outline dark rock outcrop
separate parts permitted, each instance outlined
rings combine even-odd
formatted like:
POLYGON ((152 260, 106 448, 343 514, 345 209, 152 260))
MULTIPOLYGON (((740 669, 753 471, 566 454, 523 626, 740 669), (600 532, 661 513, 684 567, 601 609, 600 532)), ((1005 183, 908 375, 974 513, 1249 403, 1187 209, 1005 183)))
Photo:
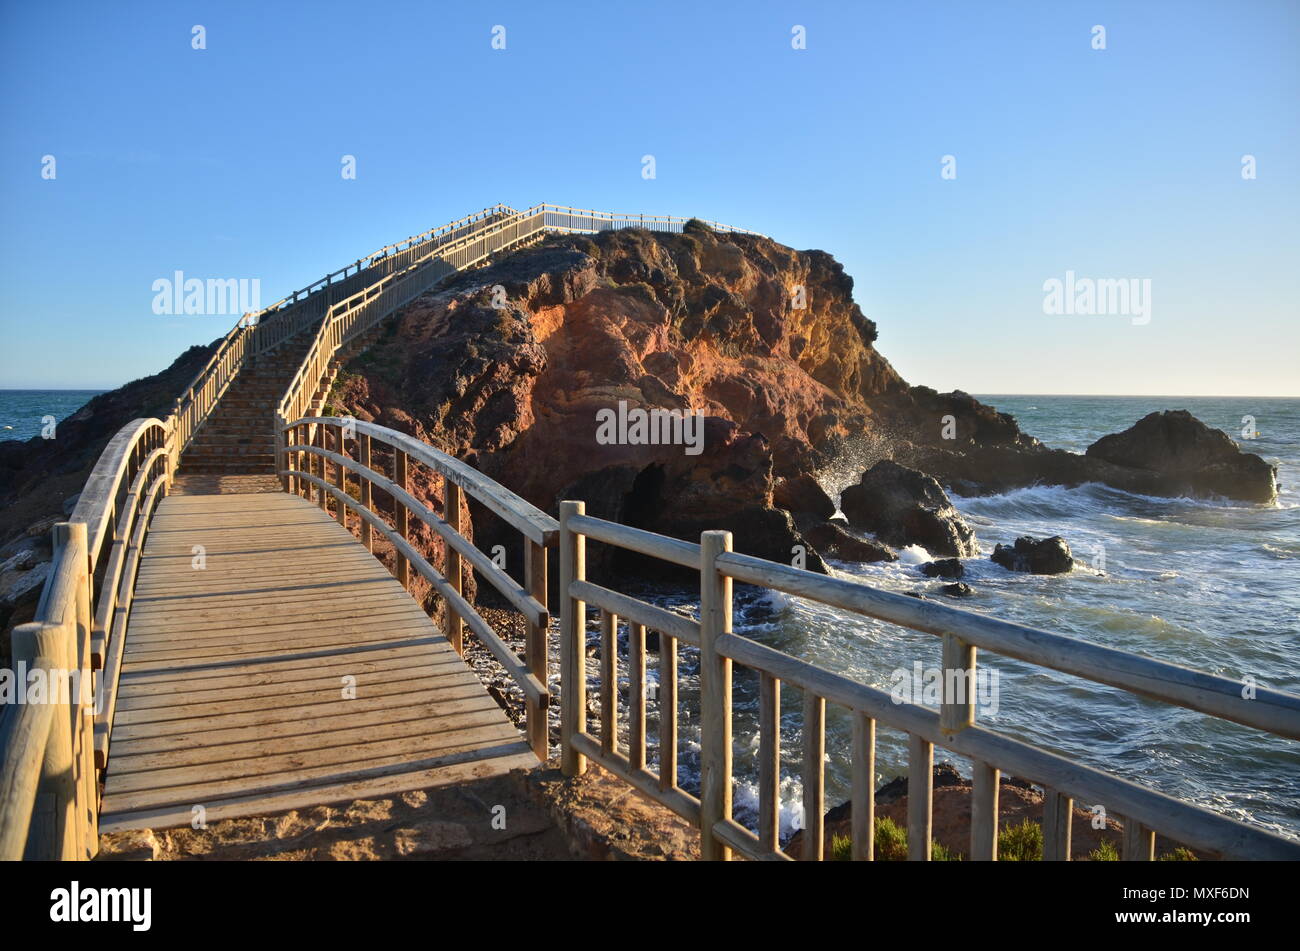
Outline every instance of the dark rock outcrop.
POLYGON ((942 586, 940 589, 941 593, 953 597, 961 598, 974 596, 974 589, 964 582, 957 582, 942 586))
POLYGON ((853 526, 870 532, 886 543, 897 546, 920 545, 932 554, 948 557, 963 557, 979 554, 973 532, 953 506, 936 480, 925 474, 888 460, 882 460, 864 472, 858 484, 846 488, 841 495, 841 507, 853 526))
POLYGON ((1013 545, 997 545, 991 557, 992 561, 1010 570, 1044 575, 1065 573, 1074 569, 1070 547, 1060 535, 1038 540, 1026 535, 1016 539, 1013 545))
POLYGON ((1159 496, 1217 496, 1269 504, 1276 499, 1276 469, 1257 455, 1242 452, 1227 435, 1202 423, 1184 409, 1151 414, 1125 432, 1103 437, 1082 455, 1051 448, 1020 432, 1014 420, 961 393, 937 395, 923 387, 913 387, 894 403, 911 402, 911 411, 924 414, 922 420, 893 427, 892 458, 934 476, 940 483, 963 495, 986 495, 1039 484, 1074 487, 1091 481, 1134 493, 1159 496), (939 419, 951 418, 955 439, 942 439, 939 419))
POLYGON ((817 480, 811 474, 802 474, 778 480, 773 488, 773 504, 796 515, 809 514, 824 520, 830 519, 836 510, 836 505, 817 480))
POLYGON ((959 559, 952 558, 926 562, 919 566, 920 572, 928 577, 936 577, 950 579, 958 579, 964 576, 964 568, 959 559))
POLYGON ((826 521, 806 529, 802 533, 805 540, 824 556, 846 561, 867 562, 893 562, 898 560, 898 554, 887 546, 878 542, 858 537, 835 522, 826 521))
POLYGON ((1276 498, 1276 469, 1257 455, 1244 452, 1222 431, 1209 427, 1185 410, 1149 414, 1127 430, 1101 438, 1087 449, 1086 457, 1114 465, 1156 474, 1161 484, 1161 495, 1214 495, 1267 503, 1276 498))

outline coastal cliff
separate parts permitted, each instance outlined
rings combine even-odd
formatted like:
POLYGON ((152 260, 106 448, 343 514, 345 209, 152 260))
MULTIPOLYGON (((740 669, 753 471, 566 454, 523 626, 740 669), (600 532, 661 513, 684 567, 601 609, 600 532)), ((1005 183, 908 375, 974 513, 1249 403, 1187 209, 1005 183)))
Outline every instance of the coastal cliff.
MULTIPOLYGON (((1172 472, 1159 456, 1132 449, 1148 439, 1145 431, 1082 456, 1050 448, 1022 432, 1014 419, 961 392, 944 394, 905 382, 876 347, 877 327, 853 301, 853 279, 823 251, 796 251, 763 236, 720 234, 694 222, 681 235, 622 229, 593 235, 554 235, 491 266, 457 276, 396 314, 376 341, 344 367, 330 399, 334 410, 409 432, 464 459, 548 512, 564 498, 585 499, 588 513, 681 538, 695 538, 707 527, 731 530, 736 549, 783 562, 801 545, 809 568, 823 570, 815 538, 829 557, 860 550, 862 540, 829 520, 837 507, 824 475, 829 469, 860 471, 891 458, 963 494, 985 494, 1033 484, 1076 485, 1092 481, 1146 494, 1218 494, 1268 503, 1275 493, 1272 467, 1184 413, 1159 423, 1167 445, 1187 445, 1172 472), (654 413, 701 416, 699 437, 659 441, 639 437, 627 419, 654 413), (602 431, 601 420, 616 417, 619 426, 602 431), (1199 471, 1208 459, 1215 466, 1213 478, 1199 471)), ((499 541, 488 519, 474 524, 481 542, 499 541)), ((949 553, 973 554, 968 540, 949 553)), ((609 567, 596 556, 593 571, 609 567)))

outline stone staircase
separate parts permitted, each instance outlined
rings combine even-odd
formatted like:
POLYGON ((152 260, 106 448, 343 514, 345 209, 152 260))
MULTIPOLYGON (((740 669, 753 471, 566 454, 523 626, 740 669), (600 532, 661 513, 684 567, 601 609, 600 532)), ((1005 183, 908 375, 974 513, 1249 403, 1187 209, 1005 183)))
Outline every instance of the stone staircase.
POLYGON ((300 333, 275 350, 263 354, 242 369, 199 429, 181 456, 178 475, 211 474, 275 474, 274 440, 275 410, 314 339, 316 330, 314 326, 300 333))

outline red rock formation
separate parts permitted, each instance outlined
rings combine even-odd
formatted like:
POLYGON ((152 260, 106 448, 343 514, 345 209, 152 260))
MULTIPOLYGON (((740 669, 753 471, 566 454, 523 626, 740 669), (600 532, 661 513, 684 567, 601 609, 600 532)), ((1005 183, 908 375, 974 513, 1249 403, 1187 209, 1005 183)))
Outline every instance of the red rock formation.
POLYGON ((875 327, 851 300, 852 281, 828 254, 793 251, 763 237, 716 235, 703 228, 679 236, 627 230, 587 237, 562 235, 486 269, 463 275, 401 313, 389 335, 347 366, 334 403, 342 410, 414 433, 469 461, 547 511, 563 498, 585 499, 589 512, 689 538, 704 528, 731 528, 740 549, 786 561, 798 537, 788 513, 772 506, 777 479, 808 475, 829 460, 835 442, 879 426, 879 398, 904 392, 907 386, 873 346, 875 327), (598 411, 620 409, 698 411, 705 415, 702 452, 691 454, 684 445, 605 444, 597 440, 598 411))

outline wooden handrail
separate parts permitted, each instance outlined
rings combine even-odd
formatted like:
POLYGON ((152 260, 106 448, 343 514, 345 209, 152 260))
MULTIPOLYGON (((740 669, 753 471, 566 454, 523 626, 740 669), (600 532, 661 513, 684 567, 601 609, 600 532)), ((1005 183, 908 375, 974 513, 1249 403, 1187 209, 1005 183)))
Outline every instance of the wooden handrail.
MULTIPOLYGON (((845 708, 852 714, 853 858, 872 859, 876 723, 903 731, 909 736, 908 821, 909 859, 930 859, 933 749, 938 746, 970 759, 973 765, 971 858, 997 858, 997 790, 1001 770, 1044 786, 1044 858, 1069 859, 1073 797, 1101 804, 1122 823, 1125 859, 1151 859, 1156 831, 1188 846, 1232 858, 1300 859, 1300 842, 1177 799, 975 724, 972 699, 945 695, 937 712, 784 654, 730 630, 730 580, 744 581, 941 637, 943 675, 961 675, 973 687, 977 647, 1290 738, 1300 736, 1300 697, 1258 687, 1251 701, 1241 701, 1240 684, 1180 666, 925 601, 731 552, 729 533, 704 532, 699 546, 584 515, 580 501, 561 503, 561 750, 564 773, 577 776, 591 759, 700 827, 702 857, 727 858, 732 851, 753 859, 785 859, 776 842, 780 756, 780 684, 784 680, 803 691, 804 858, 824 858, 822 791, 826 702, 845 708), (600 737, 587 732, 585 710, 586 604, 599 608, 605 651, 613 650, 619 617, 629 619, 629 667, 634 671, 645 668, 644 630, 660 631, 660 666, 669 694, 661 703, 660 767, 657 779, 639 762, 620 756, 616 702, 606 681, 614 667, 603 663, 600 737), (702 577, 699 624, 584 580, 585 538, 699 570, 702 577), (759 797, 757 833, 737 823, 731 815, 731 665, 734 661, 759 673, 759 797), (676 642, 699 632, 701 799, 684 801, 678 793, 676 771, 676 642)), ((628 711, 633 734, 646 715, 643 708, 628 711)))
POLYGON ((736 580, 788 593, 940 637, 954 635, 974 646, 1030 663, 1222 718, 1291 739, 1300 739, 1300 697, 1258 685, 1251 700, 1242 698, 1242 683, 1178 665, 940 604, 882 590, 848 580, 821 575, 742 554, 728 553, 716 559, 719 571, 736 580))
POLYGON ((546 605, 546 547, 557 542, 559 524, 521 498, 455 458, 409 436, 376 424, 339 417, 302 417, 283 427, 278 435, 286 466, 280 473, 285 490, 315 500, 326 510, 332 501, 336 519, 347 528, 349 511, 359 517, 358 530, 368 549, 374 536, 385 538, 395 549, 394 573, 405 586, 411 569, 427 580, 445 603, 444 632, 459 652, 462 623, 487 647, 523 692, 529 745, 543 762, 549 753, 546 631, 550 620, 546 605), (460 522, 462 492, 479 502, 522 534, 525 546, 524 581, 519 583, 461 533, 460 522), (522 660, 497 634, 462 594, 462 578, 466 565, 495 587, 525 618, 528 633, 522 660), (409 464, 422 464, 443 480, 444 511, 439 515, 408 490, 409 464), (435 531, 444 544, 445 572, 437 571, 411 542, 410 519, 412 515, 435 531), (373 508, 373 488, 392 498, 395 524, 389 525, 373 508), (392 477, 377 471, 372 451, 378 443, 391 451, 392 477), (361 487, 355 498, 347 491, 348 475, 355 477, 361 487), (348 455, 345 431, 355 436, 355 458, 348 455))
POLYGON ((40 669, 51 684, 76 676, 76 694, 33 705, 20 700, 5 715, 0 788, 0 858, 92 858, 98 850, 98 771, 107 760, 107 730, 111 723, 117 671, 141 547, 154 503, 171 486, 177 431, 159 419, 136 419, 110 438, 94 467, 69 521, 54 526, 54 558, 32 622, 14 628, 14 659, 40 669), (98 571, 111 527, 114 542, 102 572, 98 571), (53 808, 35 814, 38 792, 53 808), (96 685, 92 674, 102 667, 111 675, 96 685), (130 551, 123 548, 127 532, 131 535, 130 551))

